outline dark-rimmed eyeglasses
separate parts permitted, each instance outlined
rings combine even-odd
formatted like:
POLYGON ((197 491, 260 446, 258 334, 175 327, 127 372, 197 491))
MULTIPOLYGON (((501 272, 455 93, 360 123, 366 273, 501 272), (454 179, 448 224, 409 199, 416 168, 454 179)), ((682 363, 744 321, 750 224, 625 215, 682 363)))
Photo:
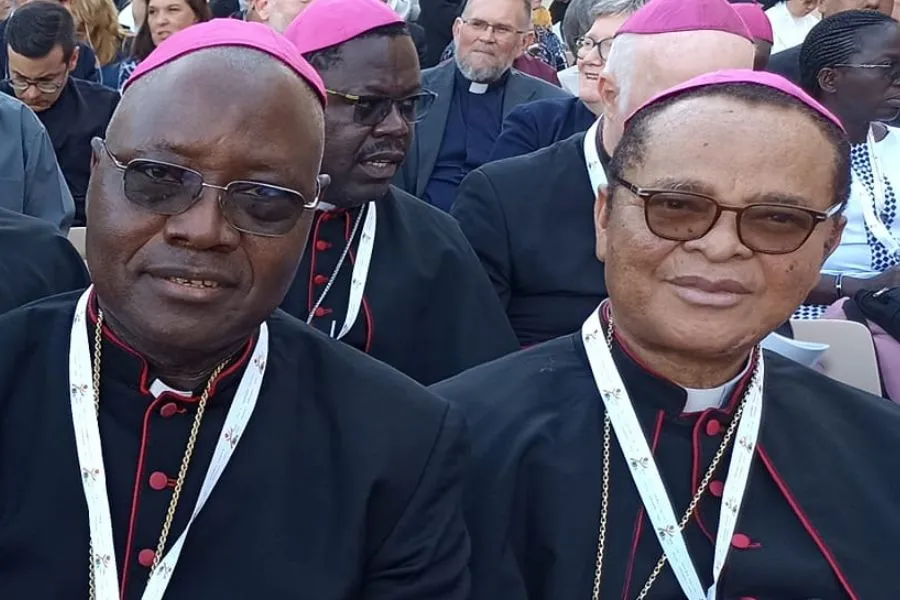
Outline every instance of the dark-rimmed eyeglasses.
POLYGON ((315 197, 309 202, 297 191, 269 184, 251 181, 233 181, 222 187, 206 183, 200 173, 182 166, 155 160, 137 158, 124 163, 117 159, 109 149, 105 140, 101 140, 102 146, 115 167, 123 173, 124 195, 131 202, 157 214, 171 216, 183 213, 193 206, 201 197, 203 188, 217 190, 219 206, 227 222, 238 231, 258 236, 273 237, 285 235, 291 231, 304 210, 312 210, 317 206, 319 193, 318 184, 315 197))
POLYGON ((655 235, 666 240, 684 242, 702 238, 712 230, 723 212, 732 212, 736 213, 737 233, 740 242, 752 251, 767 254, 786 254, 796 251, 806 242, 817 225, 838 214, 843 206, 839 202, 824 212, 797 206, 778 204, 754 204, 738 207, 724 205, 707 196, 695 193, 660 189, 643 189, 619 177, 616 181, 643 201, 645 221, 650 231, 655 235))
POLYGON ((395 106, 403 119, 409 123, 415 123, 423 119, 437 97, 436 93, 426 90, 400 99, 379 95, 358 95, 327 89, 326 92, 330 95, 336 96, 354 105, 354 121, 361 125, 373 126, 382 122, 391 112, 395 106))
POLYGON ((894 84, 900 83, 900 65, 896 64, 856 64, 843 63, 834 65, 835 68, 850 68, 866 70, 876 70, 880 73, 888 78, 894 84))
POLYGON ((54 94, 64 87, 65 83, 65 78, 69 73, 68 69, 57 75, 51 80, 44 79, 40 80, 34 80, 12 75, 4 80, 17 94, 23 93, 33 86, 42 94, 54 94))
POLYGON ((600 59, 605 62, 608 58, 613 42, 613 38, 606 38, 598 41, 586 36, 582 36, 576 40, 576 56, 583 60, 590 52, 596 48, 600 59))
POLYGON ((473 18, 466 19, 460 17, 460 21, 473 30, 479 33, 485 33, 490 30, 497 38, 509 38, 517 34, 526 34, 531 32, 531 30, 520 30, 510 25, 492 23, 481 19, 473 18))

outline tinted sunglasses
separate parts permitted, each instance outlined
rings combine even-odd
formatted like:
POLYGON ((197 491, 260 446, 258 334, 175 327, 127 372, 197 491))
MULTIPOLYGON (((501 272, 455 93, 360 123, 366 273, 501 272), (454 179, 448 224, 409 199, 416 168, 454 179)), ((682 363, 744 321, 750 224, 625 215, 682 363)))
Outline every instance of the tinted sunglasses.
POLYGON ((711 231, 723 212, 736 212, 737 234, 742 244, 755 252, 766 254, 786 254, 798 250, 808 239, 817 225, 838 214, 843 204, 834 205, 824 212, 801 207, 781 204, 752 204, 741 207, 726 206, 707 196, 687 192, 641 188, 617 176, 619 183, 644 202, 644 213, 647 226, 654 235, 667 240, 683 242, 702 238, 711 231))
POLYGON ((112 154, 105 141, 100 140, 104 150, 116 168, 123 173, 124 195, 131 202, 157 214, 172 216, 188 211, 201 197, 203 188, 218 190, 218 201, 224 217, 229 224, 239 231, 250 234, 270 237, 281 236, 290 232, 304 211, 313 209, 318 205, 319 185, 317 180, 316 196, 309 202, 297 191, 269 184, 251 181, 233 181, 222 187, 206 183, 200 173, 185 167, 160 161, 137 158, 123 163, 112 154))
POLYGON ((390 113, 395 105, 401 117, 410 124, 422 120, 437 98, 437 93, 425 90, 419 93, 399 99, 378 95, 354 95, 329 89, 325 91, 330 95, 341 98, 354 106, 354 121, 359 124, 370 126, 379 125, 390 113))

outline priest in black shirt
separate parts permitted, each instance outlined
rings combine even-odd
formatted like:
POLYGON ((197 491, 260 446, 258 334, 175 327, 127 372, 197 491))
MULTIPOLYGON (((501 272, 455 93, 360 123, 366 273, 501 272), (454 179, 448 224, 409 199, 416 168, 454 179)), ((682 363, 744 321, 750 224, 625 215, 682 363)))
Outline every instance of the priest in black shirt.
POLYGON ((900 458, 900 407, 758 348, 758 342, 789 317, 816 284, 823 261, 840 241, 850 184, 850 147, 839 120, 789 82, 772 74, 743 70, 708 74, 653 99, 630 119, 609 167, 610 191, 600 194, 595 215, 598 257, 605 261, 609 299, 588 317, 580 331, 482 366, 434 387, 436 391, 465 409, 473 444, 473 462, 466 500, 467 522, 472 538, 473 600, 632 599, 889 600, 900 590, 896 543, 900 532, 900 488, 896 481, 900 458))
POLYGON ((192 26, 170 37, 139 65, 128 84, 106 140, 95 140, 88 210, 87 256, 95 286, 86 292, 55 297, 0 316, 0 585, 2 599, 166 599, 467 600, 469 547, 458 501, 466 449, 460 415, 439 398, 401 374, 276 310, 293 277, 307 238, 319 192, 328 180, 318 175, 324 141, 322 82, 293 46, 264 25, 226 19, 192 26))
POLYGON ((490 277, 522 346, 573 332, 606 293, 602 264, 594 257, 594 232, 589 220, 598 188, 606 185, 605 164, 621 133, 622 121, 655 92, 700 74, 726 68, 752 67, 755 50, 749 32, 737 13, 722 0, 653 0, 634 13, 618 31, 599 85, 605 116, 588 130, 533 153, 485 165, 465 177, 452 210, 490 277), (677 55, 678 61, 666 59, 677 55))
POLYGON ((10 77, 0 84, 1 91, 17 97, 34 111, 47 130, 53 144, 57 159, 75 202, 76 211, 74 225, 85 226, 85 196, 90 175, 91 138, 103 136, 119 100, 118 92, 95 83, 75 78, 72 74, 78 62, 80 50, 76 43, 75 27, 71 13, 59 3, 36 0, 17 10, 8 20, 6 28, 6 47, 2 50, 8 56, 10 77))
POLYGON ((323 171, 331 176, 331 184, 316 215, 307 250, 282 308, 325 332, 392 366, 420 382, 430 384, 518 349, 513 331, 473 251, 453 218, 389 184, 410 146, 414 122, 433 99, 433 93, 422 89, 416 49, 404 21, 381 0, 316 0, 292 24, 285 34, 320 72, 329 91, 323 171))

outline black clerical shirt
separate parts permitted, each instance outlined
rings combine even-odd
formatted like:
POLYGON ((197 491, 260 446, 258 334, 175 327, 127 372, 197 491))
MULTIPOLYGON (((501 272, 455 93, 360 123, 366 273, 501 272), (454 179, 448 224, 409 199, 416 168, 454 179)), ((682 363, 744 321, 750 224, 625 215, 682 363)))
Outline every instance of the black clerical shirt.
MULTIPOLYGON (((74 226, 85 226, 85 200, 90 174, 91 151, 90 142, 93 137, 105 137, 105 132, 120 97, 116 91, 92 82, 69 77, 61 95, 49 109, 36 113, 47 130, 52 142, 59 164, 75 202, 76 210, 74 226)), ((8 80, 0 83, 0 90, 14 96, 8 80)))
MULTIPOLYGON (((469 547, 459 505, 462 473, 468 450, 459 413, 410 379, 278 311, 269 320, 269 357, 259 400, 227 468, 192 526, 165 597, 169 600, 273 600, 303 598, 322 600, 467 600, 469 547)), ((5 343, 0 359, 0 598, 12 600, 85 599, 88 595, 89 522, 78 459, 69 397, 68 357, 71 322, 78 293, 55 297, 0 316, 0 337, 5 343)), ((117 561, 125 600, 140 599, 197 407, 197 390, 186 398, 154 382, 154 374, 140 356, 109 332, 104 336, 99 420, 117 561)), ((220 377, 208 404, 169 540, 170 547, 185 527, 250 352, 249 343, 220 377)), ((90 340, 94 338, 93 309, 87 325, 90 340)))
MULTIPOLYGON (((721 600, 892 600, 900 589, 896 542, 900 535, 900 487, 896 480, 900 464, 900 406, 843 385, 780 356, 766 352, 763 421, 746 494, 718 591, 721 600)), ((579 331, 481 366, 432 388, 465 411, 472 441, 473 462, 467 487, 466 512, 472 543, 473 600, 571 600, 591 597, 601 509, 604 403, 598 393, 579 331)), ((654 374, 617 344, 612 352, 679 518, 684 512, 720 444, 750 375, 745 375, 724 408, 684 414, 686 390, 654 374)), ((661 555, 661 549, 616 440, 612 440, 609 509, 601 599, 635 599, 661 555)), ((711 585, 713 554, 724 485, 731 454, 728 450, 683 534, 703 586, 711 585)), ((647 600, 673 600, 685 598, 670 568, 665 567, 651 589, 647 600)))

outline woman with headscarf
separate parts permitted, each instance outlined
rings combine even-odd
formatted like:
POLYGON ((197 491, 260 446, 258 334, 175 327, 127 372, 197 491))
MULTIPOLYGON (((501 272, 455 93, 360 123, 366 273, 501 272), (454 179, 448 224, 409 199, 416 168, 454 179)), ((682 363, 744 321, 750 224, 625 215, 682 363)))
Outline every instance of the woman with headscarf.
POLYGON ((900 26, 893 18, 875 11, 844 11, 825 19, 812 30, 803 45, 800 57, 802 83, 805 90, 820 101, 840 118, 848 133, 852 147, 853 186, 851 199, 846 213, 847 223, 840 245, 825 263, 820 282, 796 315, 800 318, 819 318, 828 306, 863 289, 876 289, 900 285, 900 219, 898 201, 900 194, 900 130, 883 124, 896 118, 900 112, 900 26))

